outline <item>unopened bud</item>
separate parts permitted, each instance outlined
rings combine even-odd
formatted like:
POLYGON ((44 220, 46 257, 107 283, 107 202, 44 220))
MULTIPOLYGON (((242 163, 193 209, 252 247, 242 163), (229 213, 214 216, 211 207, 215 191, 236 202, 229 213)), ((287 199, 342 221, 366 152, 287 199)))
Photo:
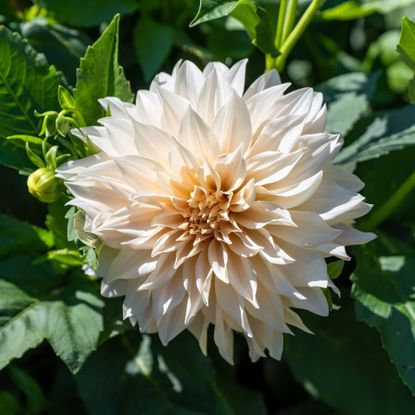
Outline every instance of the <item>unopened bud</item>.
POLYGON ((67 134, 71 127, 70 120, 68 117, 62 116, 60 113, 57 118, 55 123, 57 132, 62 136, 64 137, 67 134))
POLYGON ((29 192, 35 197, 41 201, 46 203, 50 203, 56 201, 59 197, 59 180, 55 177, 54 172, 46 168, 40 168, 35 171, 28 177, 27 184, 29 192))

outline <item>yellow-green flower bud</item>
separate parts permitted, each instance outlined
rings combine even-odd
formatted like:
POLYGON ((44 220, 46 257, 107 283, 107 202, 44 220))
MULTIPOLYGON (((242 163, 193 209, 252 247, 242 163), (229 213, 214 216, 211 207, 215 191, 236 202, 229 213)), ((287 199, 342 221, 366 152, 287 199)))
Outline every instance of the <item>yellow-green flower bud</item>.
POLYGON ((56 201, 59 197, 59 180, 55 177, 54 172, 46 168, 40 168, 35 171, 28 177, 27 184, 29 192, 35 197, 41 201, 46 203, 50 203, 56 201))

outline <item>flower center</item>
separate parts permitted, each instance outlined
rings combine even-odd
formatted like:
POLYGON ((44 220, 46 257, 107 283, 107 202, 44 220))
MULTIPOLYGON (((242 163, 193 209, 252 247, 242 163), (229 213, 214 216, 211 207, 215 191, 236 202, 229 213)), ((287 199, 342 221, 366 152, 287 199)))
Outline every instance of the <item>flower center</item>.
POLYGON ((184 215, 188 223, 188 227, 189 233, 194 234, 210 235, 219 229, 221 222, 225 221, 229 221, 229 211, 230 201, 232 197, 232 192, 225 192, 221 190, 208 190, 200 186, 195 185, 187 201, 188 207, 186 214, 184 215))

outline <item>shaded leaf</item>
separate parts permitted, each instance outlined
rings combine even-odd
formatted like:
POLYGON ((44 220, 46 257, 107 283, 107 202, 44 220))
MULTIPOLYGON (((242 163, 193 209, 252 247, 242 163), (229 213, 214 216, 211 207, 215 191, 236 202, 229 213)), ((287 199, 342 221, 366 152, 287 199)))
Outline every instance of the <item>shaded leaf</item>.
POLYGON ((11 377, 13 381, 19 388, 24 394, 26 399, 26 405, 30 414, 38 414, 42 412, 45 408, 45 398, 41 389, 39 385, 34 378, 30 376, 27 372, 15 366, 9 366, 9 372, 11 377))
POLYGON ((341 413, 357 415, 399 414, 404 415, 414 414, 415 408, 415 401, 408 390, 401 382, 395 369, 381 345, 376 332, 355 320, 352 303, 342 304, 341 309, 332 313, 330 317, 324 319, 320 317, 307 315, 305 319, 308 327, 314 331, 315 335, 296 332, 295 337, 289 337, 285 349, 285 357, 295 376, 304 386, 311 395, 322 400, 338 409, 341 413))
POLYGON ((155 21, 149 17, 143 16, 138 21, 134 30, 134 42, 135 52, 140 66, 143 71, 145 79, 148 81, 151 77, 155 75, 169 54, 173 45, 173 40, 174 30, 172 27, 155 21))
POLYGON ((368 96, 370 85, 366 76, 361 73, 349 73, 331 79, 317 86, 316 89, 324 94, 324 102, 328 105, 327 122, 327 130, 340 133, 345 136, 353 127, 355 123, 369 111, 369 103, 368 96))
POLYGON ((415 126, 413 122, 415 118, 415 106, 407 106, 402 108, 388 112, 375 118, 373 122, 369 125, 364 133, 355 141, 340 152, 334 161, 341 164, 353 162, 359 162, 379 157, 393 151, 401 149, 415 144, 415 126))
POLYGON ((353 286, 352 294, 356 301, 356 311, 358 319, 377 329, 380 333, 383 344, 402 379, 415 396, 415 294, 414 281, 415 257, 407 255, 388 255, 385 249, 376 248, 372 245, 357 250, 357 268, 352 276, 353 286))
POLYGON ((33 164, 29 160, 23 148, 16 145, 0 138, 0 164, 4 166, 19 170, 24 170, 28 172, 33 171, 33 164))
POLYGON ((22 413, 23 411, 17 399, 10 393, 6 391, 0 391, 0 413, 3 415, 18 415, 22 413))
POLYGON ((91 415, 111 415, 116 413, 129 414, 198 415, 206 414, 215 415, 224 415, 232 413, 213 381, 213 373, 209 361, 199 351, 195 340, 187 333, 172 341, 168 347, 161 346, 156 336, 144 336, 140 338, 138 333, 127 335, 107 342, 88 360, 84 367, 76 376, 79 393, 91 415))
POLYGON ((66 78, 71 85, 75 82, 75 71, 78 66, 80 58, 83 56, 90 41, 89 38, 78 31, 58 24, 50 24, 46 18, 36 18, 30 21, 21 23, 21 31, 23 35, 36 50, 45 54, 49 62, 64 72, 66 78))
POLYGON ((113 16, 117 13, 124 14, 128 14, 134 12, 140 6, 136 0, 120 0, 116 1, 110 0, 72 0, 68 2, 52 0, 37 0, 39 4, 53 14, 59 22, 67 23, 73 26, 87 27, 92 26, 97 26, 102 23, 110 21, 113 16))
POLYGON ((44 252, 53 246, 53 236, 50 232, 23 222, 4 214, 0 213, 0 258, 12 254, 37 251, 40 252, 44 252))

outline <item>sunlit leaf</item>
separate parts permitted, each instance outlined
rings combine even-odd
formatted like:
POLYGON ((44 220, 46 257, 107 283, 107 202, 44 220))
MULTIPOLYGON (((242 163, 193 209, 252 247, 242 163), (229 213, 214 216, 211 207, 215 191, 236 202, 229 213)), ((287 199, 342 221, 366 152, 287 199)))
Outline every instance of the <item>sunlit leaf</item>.
POLYGON ((74 92, 76 107, 82 115, 87 125, 95 124, 98 119, 105 115, 105 111, 98 102, 98 98, 103 98, 109 96, 114 96, 126 101, 131 101, 133 97, 130 88, 130 84, 126 79, 122 68, 118 63, 118 38, 119 16, 116 16, 98 40, 91 46, 87 50, 85 55, 81 60, 80 67, 77 72, 77 77, 76 88, 74 92))
POLYGON ((223 0, 200 0, 199 10, 197 14, 190 24, 191 28, 201 23, 227 16, 232 16, 242 23, 252 40, 253 44, 259 48, 264 53, 272 55, 274 57, 278 56, 279 52, 275 47, 274 40, 275 27, 267 10, 257 3, 252 0, 225 1, 223 0))
POLYGON ((34 114, 35 109, 39 112, 58 108, 57 91, 61 78, 54 67, 50 67, 43 55, 38 54, 19 34, 12 32, 5 27, 0 27, 0 125, 0 140, 1 150, 0 163, 15 168, 23 168, 27 166, 27 159, 24 148, 15 148, 11 145, 3 143, 1 141, 14 134, 38 135, 38 120, 34 114))

